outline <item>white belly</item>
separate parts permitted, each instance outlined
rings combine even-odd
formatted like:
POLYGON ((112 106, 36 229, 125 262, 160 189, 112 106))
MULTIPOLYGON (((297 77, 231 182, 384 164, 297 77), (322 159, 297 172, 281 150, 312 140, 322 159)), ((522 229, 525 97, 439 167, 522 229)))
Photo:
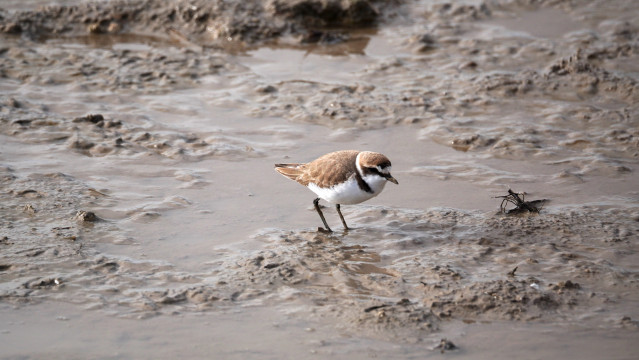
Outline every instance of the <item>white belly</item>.
POLYGON ((316 194, 321 199, 333 204, 357 204, 370 199, 378 195, 383 189, 387 179, 374 175, 372 176, 367 176, 363 178, 368 184, 373 192, 367 192, 362 190, 359 186, 356 179, 352 177, 345 182, 329 188, 321 188, 313 183, 308 183, 308 188, 316 194))

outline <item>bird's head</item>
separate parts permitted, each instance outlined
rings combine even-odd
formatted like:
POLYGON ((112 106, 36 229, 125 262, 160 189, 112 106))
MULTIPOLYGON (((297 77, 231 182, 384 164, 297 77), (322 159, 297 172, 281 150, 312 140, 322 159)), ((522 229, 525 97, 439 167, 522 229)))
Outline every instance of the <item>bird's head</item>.
POLYGON ((392 176, 390 172, 391 168, 391 163, 389 159, 382 154, 374 152, 365 151, 358 154, 359 162, 358 166, 361 171, 363 176, 374 174, 384 178, 389 181, 395 184, 398 184, 398 181, 392 176))

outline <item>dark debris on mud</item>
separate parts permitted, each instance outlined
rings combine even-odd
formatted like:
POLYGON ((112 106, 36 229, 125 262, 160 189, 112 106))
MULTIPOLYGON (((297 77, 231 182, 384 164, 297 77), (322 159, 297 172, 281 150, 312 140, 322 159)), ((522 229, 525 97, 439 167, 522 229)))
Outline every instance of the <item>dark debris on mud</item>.
POLYGON ((508 195, 496 196, 496 198, 501 198, 502 200, 500 207, 500 212, 504 214, 511 214, 534 213, 539 213, 544 205, 550 200, 546 199, 543 199, 528 201, 525 200, 525 193, 517 193, 508 188, 508 195), (507 204, 510 203, 516 207, 507 210, 507 204))
POLYGON ((441 350, 439 351, 443 354, 447 351, 456 350, 460 349, 453 342, 445 338, 440 340, 440 343, 433 349, 441 350))

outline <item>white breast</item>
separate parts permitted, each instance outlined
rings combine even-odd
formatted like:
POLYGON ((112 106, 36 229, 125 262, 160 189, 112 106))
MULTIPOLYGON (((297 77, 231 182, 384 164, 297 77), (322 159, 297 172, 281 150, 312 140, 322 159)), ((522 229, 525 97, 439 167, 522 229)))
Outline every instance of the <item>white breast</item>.
POLYGON ((369 175, 362 178, 368 184, 373 192, 371 193, 362 190, 357 183, 355 176, 351 176, 346 182, 338 184, 329 188, 322 188, 313 183, 308 183, 308 188, 316 194, 317 196, 326 201, 333 204, 358 204, 378 195, 383 189, 387 180, 384 178, 377 175, 369 175))

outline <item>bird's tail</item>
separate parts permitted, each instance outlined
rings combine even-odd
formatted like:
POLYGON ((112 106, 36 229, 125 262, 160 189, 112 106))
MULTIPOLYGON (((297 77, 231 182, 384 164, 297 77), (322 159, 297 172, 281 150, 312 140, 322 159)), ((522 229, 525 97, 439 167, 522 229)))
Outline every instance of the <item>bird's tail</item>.
POLYGON ((275 170, 284 176, 288 178, 296 181, 299 176, 303 173, 303 165, 305 164, 275 164, 275 170))

